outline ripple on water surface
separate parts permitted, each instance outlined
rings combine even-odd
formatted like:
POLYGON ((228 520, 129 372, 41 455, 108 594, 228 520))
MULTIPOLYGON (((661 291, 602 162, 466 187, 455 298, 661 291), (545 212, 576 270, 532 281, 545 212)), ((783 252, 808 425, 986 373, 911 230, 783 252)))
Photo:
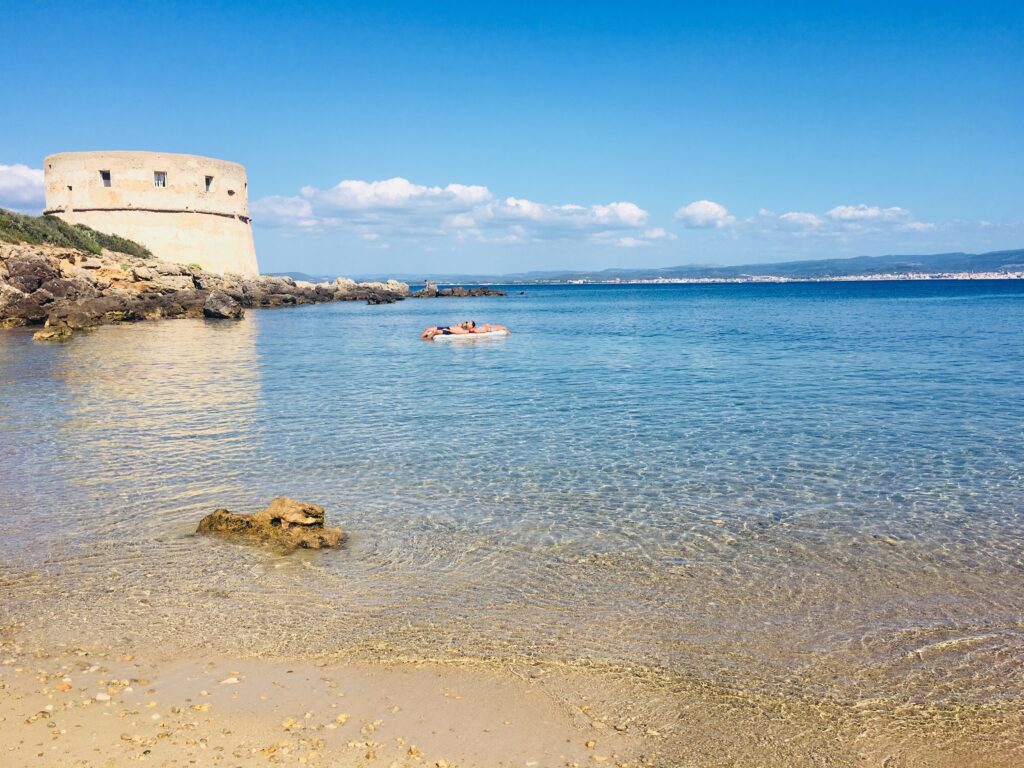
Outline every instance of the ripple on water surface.
POLYGON ((98 639, 146 639, 254 653, 385 653, 439 656, 522 656, 569 661, 584 657, 660 669, 682 678, 767 694, 825 695, 848 701, 885 697, 926 703, 1019 701, 1023 693, 1024 488, 1024 285, 943 283, 939 284, 593 288, 532 288, 506 299, 414 301, 383 307, 346 304, 251 313, 236 325, 187 320, 102 329, 59 346, 39 345, 19 331, 0 335, 0 511, 6 528, 0 581, 9 611, 98 639), (198 518, 216 506, 251 512, 281 494, 322 503, 353 538, 344 551, 290 556, 191 536, 198 518), (441 347, 415 338, 422 326, 468 317, 507 323, 515 336, 441 347))

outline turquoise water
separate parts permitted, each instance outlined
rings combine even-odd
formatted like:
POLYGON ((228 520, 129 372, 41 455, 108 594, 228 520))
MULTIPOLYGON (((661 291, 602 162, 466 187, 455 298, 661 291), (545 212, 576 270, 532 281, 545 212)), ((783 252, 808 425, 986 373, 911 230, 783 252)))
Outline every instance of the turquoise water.
POLYGON ((24 330, 0 333, 0 509, 4 610, 59 638, 216 647, 227 652, 599 660, 750 691, 852 700, 874 696, 921 702, 1019 702, 1024 686, 1024 282, 980 281, 762 285, 513 287, 508 298, 412 300, 378 308, 352 303, 250 312, 241 323, 184 320, 102 329, 59 346, 35 343, 24 330), (344 551, 289 556, 190 535, 200 517, 217 506, 253 512, 276 494, 320 503, 353 537, 344 551), (422 327, 468 318, 507 324, 510 338, 432 345, 416 338, 422 327))

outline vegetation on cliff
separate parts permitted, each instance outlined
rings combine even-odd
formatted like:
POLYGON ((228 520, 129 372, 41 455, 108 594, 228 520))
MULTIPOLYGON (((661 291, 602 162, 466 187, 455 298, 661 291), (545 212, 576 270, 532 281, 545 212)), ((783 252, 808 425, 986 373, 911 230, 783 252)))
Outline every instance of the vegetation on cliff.
POLYGON ((99 232, 84 225, 71 225, 54 216, 46 215, 35 217, 22 214, 0 208, 0 241, 14 244, 21 243, 75 248, 95 254, 100 254, 103 249, 127 254, 141 258, 151 257, 151 253, 143 246, 130 240, 115 235, 99 232))

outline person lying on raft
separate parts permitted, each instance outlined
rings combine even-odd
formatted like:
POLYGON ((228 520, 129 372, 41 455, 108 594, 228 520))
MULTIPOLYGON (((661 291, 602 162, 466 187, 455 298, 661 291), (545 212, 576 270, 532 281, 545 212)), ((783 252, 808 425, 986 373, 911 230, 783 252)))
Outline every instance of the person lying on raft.
POLYGON ((435 336, 442 335, 460 335, 486 333, 503 331, 508 335, 512 335, 506 326, 495 324, 487 324, 477 325, 472 319, 455 325, 443 327, 431 327, 424 330, 420 337, 426 340, 432 340, 435 336))
POLYGON ((469 320, 454 325, 442 327, 430 327, 424 330, 421 334, 421 338, 428 340, 432 340, 435 336, 442 335, 460 335, 473 333, 476 326, 475 321, 469 320))
POLYGON ((511 335, 511 333, 507 327, 499 324, 483 324, 479 325, 475 325, 473 333, 486 333, 504 331, 506 335, 511 335))

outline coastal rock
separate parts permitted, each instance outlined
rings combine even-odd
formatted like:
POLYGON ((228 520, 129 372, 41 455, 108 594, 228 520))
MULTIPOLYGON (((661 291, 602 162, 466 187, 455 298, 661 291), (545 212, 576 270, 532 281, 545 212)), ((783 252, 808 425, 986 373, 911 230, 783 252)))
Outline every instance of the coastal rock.
POLYGON ((186 275, 160 276, 155 283, 163 290, 169 292, 193 289, 196 287, 194 280, 191 274, 186 275))
POLYGON ((86 298, 95 298, 100 294, 94 283, 74 275, 66 276, 61 275, 48 280, 42 284, 41 289, 47 291, 57 299, 76 300, 86 298))
POLYGON ((195 289, 191 289, 169 294, 165 294, 162 302, 172 302, 181 306, 182 310, 181 316, 194 318, 203 316, 203 309, 208 293, 195 289))
POLYGON ((81 314, 94 319, 94 324, 118 322, 124 321, 129 318, 130 312, 127 300, 123 296, 111 291, 105 294, 76 302, 73 306, 64 303, 60 308, 54 308, 53 315, 59 318, 67 311, 74 310, 81 314))
POLYGON ((16 325, 41 323, 46 320, 47 314, 46 305, 52 301, 52 296, 43 290, 29 294, 19 291, 20 295, 14 295, 4 300, 8 302, 4 309, 4 320, 6 325, 16 325))
POLYGON ((21 300, 25 298, 27 294, 20 290, 8 284, 0 283, 0 318, 4 318, 9 316, 13 317, 16 310, 15 308, 21 300))
POLYGON ((434 284, 427 282, 424 288, 412 294, 413 298, 463 297, 482 297, 503 296, 507 295, 505 291, 490 288, 483 286, 468 288, 458 286, 440 289, 434 284))
MULTIPOLYGON (((99 254, 65 246, 0 243, 0 327, 44 325, 36 337, 40 340, 62 340, 77 331, 102 324, 180 317, 240 317, 243 308, 297 305, 339 301, 365 300, 370 304, 389 304, 410 296, 408 284, 394 280, 358 283, 346 277, 323 283, 298 281, 286 276, 245 277, 234 274, 213 274, 198 268, 104 250, 99 254)), ((495 295, 490 289, 428 289, 415 295, 495 295)))
POLYGON ((294 279, 286 276, 261 276, 260 282, 267 292, 272 294, 277 293, 286 294, 291 292, 296 286, 294 279))
POLYGON ((224 277, 212 273, 200 272, 192 276, 193 283, 195 287, 201 290, 206 290, 210 291, 217 290, 224 290, 224 287, 227 282, 224 277))
POLYGON ((372 291, 366 294, 366 303, 372 305, 387 304, 394 303, 405 298, 397 294, 387 291, 372 291))
POLYGON ((498 290, 482 286, 473 288, 454 287, 446 289, 442 289, 438 294, 439 296, 460 297, 482 297, 503 296, 507 295, 505 291, 498 290))
POLYGON ((359 283, 355 284, 358 288, 368 292, 383 293, 392 293, 404 298, 409 292, 409 286, 405 283, 392 279, 385 282, 374 281, 359 283))
POLYGON ((175 264, 167 262, 157 262, 151 266, 157 274, 163 276, 186 276, 191 274, 187 267, 181 264, 175 264))
POLYGON ((10 286, 27 294, 34 292, 45 282, 59 275, 59 271, 55 267, 46 257, 44 253, 36 251, 23 251, 6 260, 7 282, 10 286))
POLYGON ((319 505, 301 502, 285 497, 278 497, 273 499, 268 507, 254 514, 232 513, 225 509, 218 509, 208 515, 198 524, 197 533, 212 533, 236 535, 258 541, 275 543, 292 549, 297 548, 317 549, 341 546, 347 537, 340 528, 326 527, 324 508, 319 505))
POLYGON ((404 300, 409 294, 408 285, 395 280, 389 280, 385 282, 367 282, 355 284, 354 298, 365 299, 368 304, 387 304, 404 300))
POLYGON ((73 329, 65 323, 56 323, 52 325, 48 321, 42 330, 38 331, 33 334, 33 339, 37 341, 47 342, 68 340, 73 333, 73 329))
POLYGON ((217 280, 210 281, 207 273, 203 273, 194 277, 198 287, 210 290, 218 290, 222 291, 233 299, 242 304, 246 298, 246 280, 240 275, 229 274, 222 276, 217 276, 217 280))
POLYGON ((282 306, 296 303, 296 296, 289 294, 274 293, 266 296, 264 303, 268 306, 282 306))
POLYGON ((82 310, 78 304, 67 302, 62 302, 50 312, 43 329, 33 335, 34 339, 40 341, 62 341, 71 337, 74 332, 95 326, 99 323, 98 317, 95 313, 82 310))
POLYGON ((204 316, 211 318, 233 319, 237 320, 242 318, 244 313, 242 308, 238 301, 237 301, 223 291, 215 290, 209 294, 203 306, 203 312, 204 316))

